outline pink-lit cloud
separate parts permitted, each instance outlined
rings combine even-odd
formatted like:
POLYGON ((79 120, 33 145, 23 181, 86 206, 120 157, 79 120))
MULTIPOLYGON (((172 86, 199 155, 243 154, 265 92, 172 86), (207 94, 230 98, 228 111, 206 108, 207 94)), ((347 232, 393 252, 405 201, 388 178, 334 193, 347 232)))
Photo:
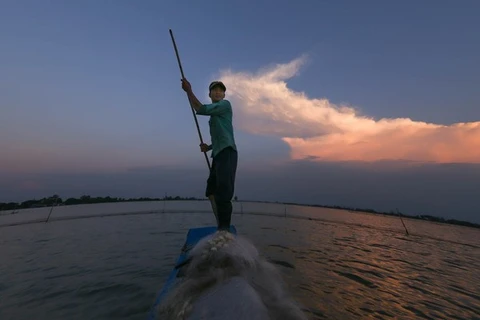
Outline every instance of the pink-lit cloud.
POLYGON ((235 112, 235 124, 237 128, 254 134, 278 136, 290 146, 292 159, 314 158, 329 161, 357 161, 402 160, 437 162, 442 163, 453 162, 480 163, 480 121, 445 125, 415 121, 409 118, 377 119, 360 114, 356 109, 349 106, 337 105, 324 98, 312 98, 301 92, 296 92, 288 87, 286 81, 298 74, 307 57, 303 56, 285 64, 279 64, 255 73, 234 72, 230 70, 223 71, 220 78, 227 84, 227 98, 232 102, 235 112))

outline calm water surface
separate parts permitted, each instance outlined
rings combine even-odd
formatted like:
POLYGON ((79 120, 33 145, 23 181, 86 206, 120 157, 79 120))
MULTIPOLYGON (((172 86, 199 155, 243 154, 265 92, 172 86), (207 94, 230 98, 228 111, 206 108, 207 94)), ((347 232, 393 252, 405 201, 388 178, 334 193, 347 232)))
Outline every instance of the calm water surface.
MULTIPOLYGON (((278 266, 295 298, 300 302, 311 319, 480 319, 480 231, 470 228, 448 226, 413 220, 404 220, 411 234, 407 237, 398 218, 324 210, 314 212, 309 208, 288 208, 288 215, 319 219, 313 220, 237 213, 233 219, 238 231, 251 239, 266 256, 278 266)), ((155 214, 144 214, 73 220, 55 221, 62 214, 61 210, 52 215, 51 222, 0 228, 0 319, 145 319, 154 297, 164 282, 174 263, 189 228, 211 225, 213 215, 206 213, 162 213, 162 209, 155 214)), ((133 204, 109 206, 80 206, 62 209, 85 215, 132 209, 133 204)), ((275 214, 285 213, 284 206, 268 208, 251 204, 237 210, 275 214)), ((21 214, 0 217, 0 224, 6 224, 8 219, 23 219, 35 213, 25 211, 21 214)), ((36 217, 44 217, 48 210, 43 209, 36 217)), ((137 211, 151 210, 143 207, 137 211)))

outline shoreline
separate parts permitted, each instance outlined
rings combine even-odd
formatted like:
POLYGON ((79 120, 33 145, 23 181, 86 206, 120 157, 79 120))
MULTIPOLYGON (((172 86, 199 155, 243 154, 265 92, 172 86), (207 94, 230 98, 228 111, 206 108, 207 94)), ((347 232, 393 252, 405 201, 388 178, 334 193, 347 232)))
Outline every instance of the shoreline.
MULTIPOLYGON (((104 197, 93 197, 86 195, 79 198, 68 198, 64 201, 57 195, 37 200, 35 199, 27 200, 19 203, 15 202, 0 203, 0 215, 15 214, 17 210, 35 208, 73 205, 84 204, 112 203, 127 202, 169 201, 210 201, 207 199, 202 199, 194 197, 167 196, 162 198, 158 198, 142 197, 138 198, 104 197), (8 213, 4 211, 13 211, 8 213)), ((274 201, 258 200, 243 200, 239 201, 235 197, 234 202, 268 203, 273 204, 295 205, 298 206, 323 208, 343 210, 353 213, 367 213, 379 215, 396 217, 420 220, 452 225, 458 225, 480 229, 480 224, 471 222, 454 219, 449 219, 428 215, 414 215, 401 213, 398 209, 396 211, 384 212, 371 209, 361 208, 357 208, 335 205, 309 204, 302 203, 274 201)))

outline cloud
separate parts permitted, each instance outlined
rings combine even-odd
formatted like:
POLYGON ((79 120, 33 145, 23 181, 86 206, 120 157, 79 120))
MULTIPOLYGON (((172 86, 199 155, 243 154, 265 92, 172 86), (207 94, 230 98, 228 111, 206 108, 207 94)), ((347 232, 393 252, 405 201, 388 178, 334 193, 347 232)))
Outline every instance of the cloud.
POLYGON ((480 122, 458 123, 451 125, 445 125, 415 121, 408 118, 384 119, 377 120, 361 114, 353 107, 333 104, 327 98, 312 98, 301 92, 296 92, 287 87, 286 80, 298 75, 301 67, 307 60, 306 56, 302 56, 288 63, 274 65, 254 73, 236 72, 229 70, 222 71, 220 77, 227 85, 228 99, 234 104, 236 125, 240 129, 254 134, 277 136, 290 146, 292 159, 303 159, 307 158, 325 161, 359 161, 402 160, 445 163, 480 163, 480 122))

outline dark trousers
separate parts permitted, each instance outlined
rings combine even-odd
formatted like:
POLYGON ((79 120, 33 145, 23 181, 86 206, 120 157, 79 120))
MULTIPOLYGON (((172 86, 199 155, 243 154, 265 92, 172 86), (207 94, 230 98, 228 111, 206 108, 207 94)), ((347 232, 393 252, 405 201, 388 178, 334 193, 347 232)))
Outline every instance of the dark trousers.
POLYGON ((207 181, 206 196, 214 195, 218 216, 218 229, 230 229, 231 217, 233 209, 231 200, 233 199, 238 156, 237 151, 230 147, 227 147, 221 151, 213 158, 211 170, 207 181))

